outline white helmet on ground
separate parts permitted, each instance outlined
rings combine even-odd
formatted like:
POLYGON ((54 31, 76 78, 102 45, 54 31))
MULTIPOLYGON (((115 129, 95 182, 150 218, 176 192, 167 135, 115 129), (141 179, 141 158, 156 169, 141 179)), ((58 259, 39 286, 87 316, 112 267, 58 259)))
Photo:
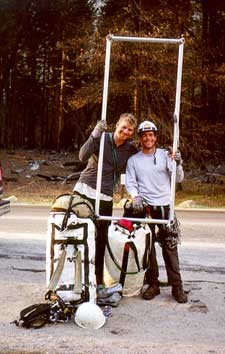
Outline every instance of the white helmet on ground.
POLYGON ((74 319, 76 324, 81 327, 87 329, 97 329, 101 327, 105 324, 105 317, 103 313, 103 312, 99 306, 93 303, 89 302, 85 302, 79 306, 75 314, 75 318, 74 319))
POLYGON ((138 127, 138 134, 140 134, 144 132, 151 131, 155 132, 157 131, 157 127, 156 126, 153 122, 149 121, 145 121, 141 123, 140 123, 138 127))

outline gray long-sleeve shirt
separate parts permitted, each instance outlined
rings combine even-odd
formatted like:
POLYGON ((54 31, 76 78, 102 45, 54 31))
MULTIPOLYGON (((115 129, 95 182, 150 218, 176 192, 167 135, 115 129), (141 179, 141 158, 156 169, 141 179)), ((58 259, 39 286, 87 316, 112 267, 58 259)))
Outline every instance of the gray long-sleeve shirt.
MULTIPOLYGON (((163 206, 170 204, 170 197, 172 165, 172 160, 168 155, 168 151, 163 149, 156 149, 155 154, 145 154, 141 151, 129 158, 126 170, 126 188, 131 197, 140 196, 150 205, 163 206)), ((176 171, 176 181, 179 182, 183 181, 184 175, 182 165, 178 165, 176 171)))
MULTIPOLYGON (((121 173, 125 173, 126 165, 128 158, 132 155, 138 151, 132 140, 128 140, 123 144, 117 147, 115 144, 112 135, 112 142, 110 138, 110 133, 105 133, 104 153, 103 158, 102 181, 101 189, 101 193, 109 196, 113 196, 113 182, 115 178, 115 172, 118 178, 121 173), (116 169, 113 154, 113 149, 114 151, 114 156, 116 156, 116 169)), ((81 148, 79 154, 79 159, 84 162, 88 161, 87 167, 83 170, 78 181, 86 184, 92 188, 96 189, 97 176, 98 162, 98 157, 99 151, 100 139, 94 139, 91 134, 88 139, 81 148)))

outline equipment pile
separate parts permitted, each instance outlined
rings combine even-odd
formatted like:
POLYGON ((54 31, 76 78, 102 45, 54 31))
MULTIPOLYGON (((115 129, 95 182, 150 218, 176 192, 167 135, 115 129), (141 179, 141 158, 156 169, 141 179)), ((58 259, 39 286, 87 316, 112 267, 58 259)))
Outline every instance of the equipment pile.
POLYGON ((94 266, 95 244, 95 235, 94 212, 91 203, 78 194, 67 194, 57 197, 52 206, 48 220, 48 226, 46 248, 46 279, 47 291, 45 295, 46 303, 34 304, 23 309, 20 313, 19 319, 12 322, 21 327, 38 329, 49 323, 63 323, 73 319, 77 325, 83 328, 96 329, 101 327, 105 324, 105 320, 113 314, 109 302, 107 307, 104 301, 101 303, 102 308, 95 304, 96 300, 96 290, 100 298, 116 297, 118 292, 122 290, 122 286, 114 287, 110 289, 105 288, 99 295, 95 281, 94 266))

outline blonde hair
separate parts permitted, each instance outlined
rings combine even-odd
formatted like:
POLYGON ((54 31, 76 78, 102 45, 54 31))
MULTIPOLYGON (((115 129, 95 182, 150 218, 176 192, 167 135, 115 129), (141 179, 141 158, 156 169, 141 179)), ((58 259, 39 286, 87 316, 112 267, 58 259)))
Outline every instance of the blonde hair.
POLYGON ((119 123, 124 120, 128 121, 129 123, 130 124, 135 127, 137 126, 137 120, 133 114, 129 113, 125 113, 121 114, 118 121, 116 122, 119 123))

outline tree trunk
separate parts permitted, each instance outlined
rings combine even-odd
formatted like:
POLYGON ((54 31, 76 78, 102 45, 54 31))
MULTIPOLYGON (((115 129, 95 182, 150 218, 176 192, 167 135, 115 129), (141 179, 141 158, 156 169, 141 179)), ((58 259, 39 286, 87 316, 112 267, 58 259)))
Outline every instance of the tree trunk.
POLYGON ((61 71, 60 82, 60 86, 59 105, 59 114, 58 125, 57 144, 57 150, 61 149, 60 148, 61 139, 61 135, 63 127, 63 105, 64 93, 65 75, 65 56, 64 45, 62 42, 62 58, 61 71))

